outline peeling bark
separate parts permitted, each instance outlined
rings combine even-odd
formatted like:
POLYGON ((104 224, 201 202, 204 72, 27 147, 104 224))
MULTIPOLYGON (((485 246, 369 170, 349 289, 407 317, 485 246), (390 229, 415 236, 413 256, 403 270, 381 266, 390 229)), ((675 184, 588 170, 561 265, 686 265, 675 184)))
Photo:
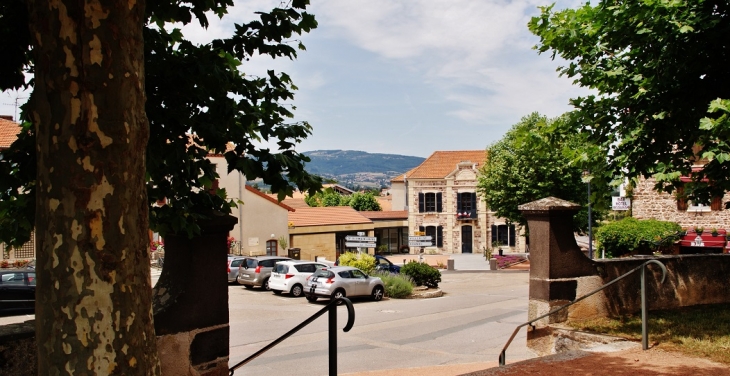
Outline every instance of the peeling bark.
POLYGON ((37 265, 36 324, 40 375, 106 375, 110 374, 155 375, 160 373, 151 308, 150 263, 147 247, 148 211, 145 186, 145 148, 150 134, 144 108, 145 103, 142 31, 145 1, 88 0, 84 1, 54 0, 49 1, 29 0, 30 28, 34 37, 35 85, 31 100, 32 116, 36 128, 38 161, 36 226, 37 230, 37 265))

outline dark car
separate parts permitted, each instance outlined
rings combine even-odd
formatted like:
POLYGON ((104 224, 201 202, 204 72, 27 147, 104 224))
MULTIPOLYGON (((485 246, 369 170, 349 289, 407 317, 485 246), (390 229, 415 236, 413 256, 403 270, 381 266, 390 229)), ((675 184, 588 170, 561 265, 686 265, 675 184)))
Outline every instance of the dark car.
POLYGON ((30 311, 34 310, 35 302, 35 297, 36 281, 34 269, 9 269, 0 271, 0 312, 23 311, 30 311))
POLYGON ((391 261, 384 257, 379 255, 375 255, 376 263, 375 271, 380 271, 394 273, 400 273, 401 267, 392 263, 391 261))
MULTIPOLYGON (((394 273, 396 274, 400 273, 401 267, 392 263, 391 261, 384 257, 380 255, 374 255, 376 264, 375 269, 376 271, 394 273)), ((335 266, 339 266, 339 257, 334 264, 335 266)))

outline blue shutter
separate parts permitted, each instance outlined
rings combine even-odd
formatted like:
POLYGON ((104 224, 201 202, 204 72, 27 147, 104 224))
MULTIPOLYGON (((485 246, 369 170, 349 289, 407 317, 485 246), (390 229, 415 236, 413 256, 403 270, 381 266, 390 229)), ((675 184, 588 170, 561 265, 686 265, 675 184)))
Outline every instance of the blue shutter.
POLYGON ((440 248, 443 247, 443 226, 439 226, 437 227, 436 246, 440 248))
POLYGON ((424 194, 421 192, 419 192, 418 195, 419 205, 418 203, 419 212, 421 213, 425 211, 425 205, 424 194))
POLYGON ((515 245, 515 225, 510 225, 509 228, 509 246, 514 247, 515 245))
POLYGON ((477 199, 475 191, 473 194, 472 192, 470 196, 471 202, 471 213, 470 218, 477 218, 477 199))

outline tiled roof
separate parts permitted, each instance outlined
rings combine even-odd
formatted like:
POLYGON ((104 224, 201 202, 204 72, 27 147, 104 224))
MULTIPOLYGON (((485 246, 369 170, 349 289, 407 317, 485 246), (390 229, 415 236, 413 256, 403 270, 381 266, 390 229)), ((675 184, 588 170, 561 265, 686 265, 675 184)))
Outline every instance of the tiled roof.
POLYGON ((305 201, 303 198, 291 198, 287 197, 281 202, 291 207, 296 209, 303 208, 308 208, 309 206, 305 201))
POLYGON ((335 207, 315 207, 301 208, 288 214, 288 219, 295 227, 312 226, 338 225, 355 224, 368 224, 373 222, 368 219, 359 213, 359 212, 348 206, 337 206, 335 207))
POLYGON ((483 166, 486 158, 486 150, 467 150, 465 151, 436 151, 430 156, 420 165, 406 174, 408 179, 442 179, 455 170, 460 162, 471 162, 477 164, 477 168, 483 166))
POLYGON ((404 182, 404 177, 409 175, 419 167, 416 167, 403 174, 397 176, 392 179, 391 178, 391 182, 404 182))
POLYGON ((273 198, 268 195, 263 193, 255 188, 252 187, 248 185, 245 185, 246 190, 247 190, 281 207, 286 209, 291 212, 295 212, 295 209, 273 198))
POLYGON ((408 219, 408 211, 360 211, 359 213, 363 216, 367 218, 372 220, 387 219, 408 219))
POLYGON ((0 117, 0 149, 4 149, 9 147, 17 138, 17 134, 19 133, 21 129, 19 124, 7 119, 0 117))

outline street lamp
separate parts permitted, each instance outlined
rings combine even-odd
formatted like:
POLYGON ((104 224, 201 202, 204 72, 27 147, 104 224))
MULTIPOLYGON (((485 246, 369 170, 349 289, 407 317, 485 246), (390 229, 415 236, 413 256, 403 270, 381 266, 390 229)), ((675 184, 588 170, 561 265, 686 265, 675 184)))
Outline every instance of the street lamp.
POLYGON ((588 255, 589 259, 593 259, 592 234, 592 218, 591 197, 590 170, 583 170, 583 178, 587 183, 588 205, 588 234, 589 238, 588 249, 588 255))

